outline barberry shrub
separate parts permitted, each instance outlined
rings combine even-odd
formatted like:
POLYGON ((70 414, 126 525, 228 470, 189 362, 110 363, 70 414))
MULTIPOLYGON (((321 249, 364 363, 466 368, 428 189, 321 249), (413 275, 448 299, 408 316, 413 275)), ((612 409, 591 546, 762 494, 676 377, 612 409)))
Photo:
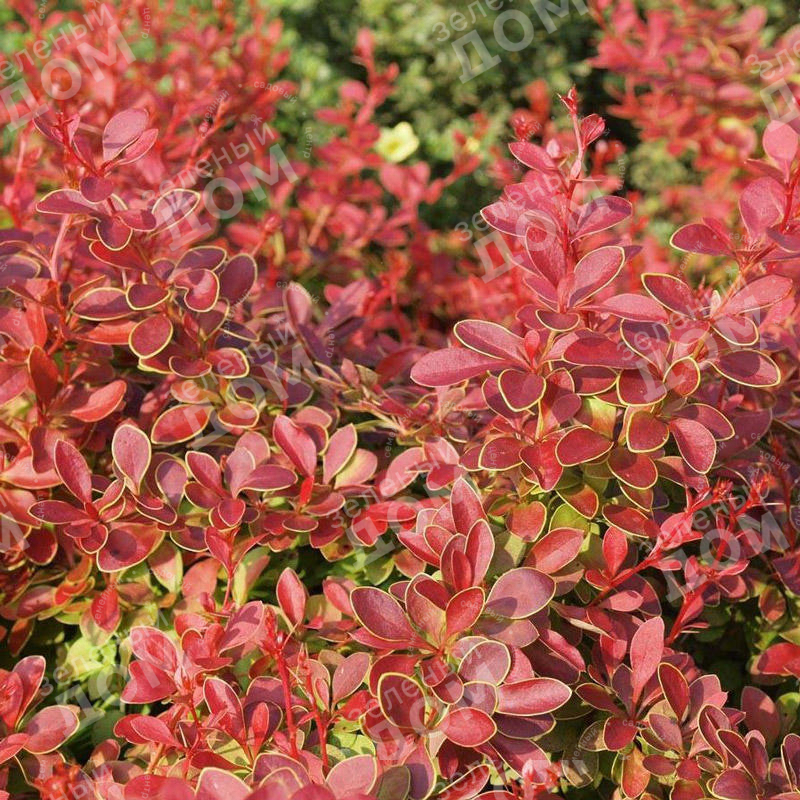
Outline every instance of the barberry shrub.
MULTIPOLYGON (((367 78, 342 85, 339 106, 317 111, 332 130, 305 158, 269 126, 288 87, 277 78, 289 55, 278 48, 280 29, 253 6, 254 25, 242 36, 228 17, 182 21, 178 36, 169 16, 124 2, 97 12, 107 22, 61 43, 77 65, 135 10, 157 53, 86 72, 80 92, 31 110, 6 104, 10 145, 2 154, 4 228, 0 234, 0 448, 2 670, 0 674, 0 798, 151 800, 531 800, 562 795, 667 800, 800 798, 797 680, 800 676, 799 403, 800 123, 762 122, 760 161, 727 165, 715 206, 732 213, 684 220, 665 247, 651 233, 637 193, 626 198, 611 157, 621 152, 598 113, 583 114, 574 90, 551 107, 540 82, 511 121, 516 140, 491 165, 503 194, 481 214, 491 231, 491 276, 458 238, 423 223, 420 212, 481 164, 466 137, 456 137, 453 170, 436 178, 424 162, 401 167, 380 153, 376 110, 391 94, 397 69, 378 66, 369 33, 359 35, 355 55, 367 78), (198 62, 197 50, 225 50, 231 60, 198 62), (220 211, 220 185, 234 204, 220 211)), ((35 38, 81 16, 56 11, 30 24, 35 38)), ((635 86, 654 78, 637 67, 626 55, 623 70, 635 86)), ((751 19, 727 31, 737 42, 756 27, 751 19)), ((685 24, 691 30, 718 17, 698 13, 685 24)), ((669 46, 684 73, 698 66, 669 46)), ((608 40, 599 57, 615 68, 608 40)))

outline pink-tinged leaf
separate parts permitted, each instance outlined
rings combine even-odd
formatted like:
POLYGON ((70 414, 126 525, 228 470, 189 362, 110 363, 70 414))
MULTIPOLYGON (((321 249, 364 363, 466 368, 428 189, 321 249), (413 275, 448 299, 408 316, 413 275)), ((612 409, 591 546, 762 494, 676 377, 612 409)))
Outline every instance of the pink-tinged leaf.
POLYGON ((546 607, 555 594, 555 583, 550 577, 535 569, 524 567, 510 570, 499 577, 490 591, 486 605, 487 610, 502 617, 513 619, 521 619, 532 615, 546 607))
POLYGON ((104 163, 112 160, 143 133, 147 126, 148 114, 142 109, 128 109, 117 114, 109 120, 104 129, 102 138, 104 163))
POLYGON ((629 746, 634 739, 637 733, 637 727, 634 721, 613 716, 606 720, 603 731, 603 739, 606 749, 613 751, 619 751, 624 749, 629 746))
POLYGON ((176 594, 180 593, 183 574, 183 562, 181 552, 171 541, 164 541, 148 560, 148 564, 157 579, 167 590, 176 594))
POLYGON ((208 423, 212 408, 206 405, 191 405, 185 404, 175 406, 162 413, 156 420, 151 431, 151 439, 154 444, 172 444, 189 440, 201 433, 208 423))
POLYGON ((526 566, 530 566, 546 574, 552 574, 560 570, 576 558, 583 544, 585 535, 582 530, 571 528, 555 528, 535 543, 526 560, 526 566))
POLYGON ((334 704, 351 695, 365 680, 370 664, 370 658, 367 653, 357 652, 345 658, 335 669, 332 680, 332 700, 334 704))
POLYGON ((745 713, 745 723, 749 730, 760 731, 765 738, 768 747, 777 741, 781 733, 782 724, 780 712, 772 699, 760 689, 751 686, 747 686, 742 689, 741 700, 741 708, 745 713))
POLYGON ((165 316, 161 315, 142 320, 132 330, 129 337, 129 346, 139 358, 151 358, 163 350, 172 340, 173 328, 171 321, 165 316))
POLYGON ((523 339, 497 323, 477 320, 467 320, 456 323, 453 330, 454 334, 464 346, 483 355, 513 361, 518 361, 526 365, 527 361, 523 339))
POLYGON ((768 648, 757 659, 754 670, 757 674, 772 675, 794 676, 800 678, 800 645, 787 642, 782 642, 768 648))
POLYGON ((166 300, 169 296, 169 291, 166 287, 161 287, 149 284, 133 284, 127 288, 127 301, 131 308, 135 310, 145 310, 156 307, 166 300))
MULTIPOLYGON (((479 765, 458 777, 445 787, 439 795, 439 800, 468 800, 476 796, 480 790, 484 788, 488 782, 491 774, 489 768, 485 765, 479 765)), ((497 793, 496 797, 481 795, 484 800, 504 800, 499 796, 507 793, 497 793)), ((513 795, 507 794, 507 800, 514 800, 513 795)))
POLYGON ((484 591, 480 587, 474 586, 462 590, 453 596, 448 602, 446 608, 446 637, 450 638, 462 634, 472 628, 479 618, 483 610, 485 599, 484 591))
POLYGON ((448 712, 440 724, 438 729, 453 743, 462 747, 472 748, 477 747, 491 739, 497 732, 496 725, 490 716, 484 711, 474 708, 455 708, 448 712))
POLYGON ((158 128, 149 128, 142 133, 137 140, 127 147, 122 157, 117 158, 117 164, 120 165, 132 163, 146 155, 155 143, 158 137, 158 128))
POLYGON ((498 712, 515 716, 528 716, 544 714, 554 711, 566 703, 571 698, 571 692, 568 686, 560 681, 550 678, 532 678, 504 684, 498 688, 498 712))
POLYGON ((273 427, 273 434, 275 441, 281 448, 297 469, 307 476, 313 475, 316 469, 317 455, 317 447, 310 435, 288 417, 282 415, 276 418, 273 427))
POLYGON ((87 176, 80 181, 80 192, 85 199, 92 203, 101 203, 112 195, 114 188, 114 184, 107 179, 93 176, 87 176))
POLYGON ((632 293, 625 293, 611 296, 594 308, 599 311, 610 313, 624 319, 643 322, 667 322, 667 315, 663 307, 651 297, 644 295, 632 293))
POLYGON ((42 348, 35 346, 29 351, 28 360, 28 366, 31 378, 39 404, 43 407, 49 406, 59 389, 59 373, 58 366, 45 352, 42 348))
POLYGON ((767 356, 755 350, 738 349, 719 357, 711 363, 719 373, 730 380, 743 385, 757 387, 769 387, 777 385, 780 381, 781 373, 776 364, 767 356))
POLYGON ((132 489, 137 493, 151 462, 151 448, 150 441, 146 434, 137 427, 130 423, 123 423, 115 430, 111 445, 114 462, 132 489))
POLYGON ((659 273, 647 273, 642 276, 643 285, 650 295, 666 309, 682 315, 692 317, 697 307, 697 303, 691 290, 687 283, 677 276, 659 273))
POLYGON ((551 157, 543 147, 530 142, 518 141, 509 144, 509 149, 514 157, 526 166, 539 171, 549 171, 556 170, 557 166, 551 157))
POLYGON ((411 378, 417 383, 423 386, 434 387, 446 387, 485 373, 489 370, 508 365, 496 358, 484 355, 465 348, 450 348, 426 354, 420 359, 411 370, 411 378))
POLYGON ((579 238, 607 229, 627 219, 632 213, 632 204, 624 198, 613 196, 606 196, 591 201, 585 205, 581 211, 580 217, 575 228, 574 237, 579 238))
POLYGON ((484 444, 481 450, 478 462, 481 468, 487 470, 507 470, 522 463, 521 452, 524 443, 513 437, 499 437, 491 439, 484 444))
POLYGON ((683 397, 688 397, 694 394, 699 386, 701 378, 700 368, 694 359, 690 357, 686 357, 675 361, 670 365, 664 377, 664 384, 673 392, 683 397))
POLYGON ((124 523, 117 527, 112 527, 108 534, 108 538, 97 556, 98 568, 104 572, 115 572, 127 569, 142 562, 156 550, 164 536, 164 531, 160 530, 154 525, 147 525, 135 523, 124 523))
POLYGON ((724 310, 726 314, 740 314, 768 307, 780 301, 792 291, 793 283, 790 279, 776 275, 769 275, 756 279, 737 292, 724 304, 724 310))
POLYGON ((214 308, 219 298, 219 280, 216 274, 206 269, 194 269, 180 275, 175 283, 187 290, 183 300, 189 309, 200 313, 207 312, 214 308))
POLYGON ((633 452, 621 447, 617 447, 610 454, 607 462, 611 471, 617 479, 628 486, 643 490, 653 487, 658 480, 658 471, 652 459, 645 454, 633 452))
POLYGON ((21 751, 28 738, 26 734, 20 733, 13 733, 0 739, 0 764, 4 763, 21 751))
POLYGON ((120 289, 108 287, 104 288, 93 289, 82 296, 73 306, 73 310, 76 315, 84 319, 98 321, 112 320, 127 317, 130 313, 130 308, 127 301, 125 292, 120 289))
POLYGON ((798 135, 789 124, 774 120, 767 125, 763 135, 763 144, 765 152, 787 172, 796 155, 798 147, 798 135))
POLYGON ((651 452, 664 446, 669 438, 669 429, 667 424, 655 417, 648 411, 640 410, 633 413, 630 420, 627 437, 628 447, 634 452, 651 452))
POLYGON ((762 177, 748 183, 742 191, 739 198, 739 206, 741 215, 750 236, 754 239, 760 239, 768 229, 780 221, 784 213, 785 193, 783 186, 776 180, 770 177, 762 177))
POLYGON ((617 368, 621 369, 634 367, 640 360, 639 356, 635 353, 623 342, 616 342, 600 334, 591 332, 580 337, 566 348, 564 358, 571 363, 580 365, 617 368))
POLYGON ((351 592, 350 599, 354 611, 362 625, 375 636, 388 641, 403 643, 414 641, 416 636, 400 604, 389 594, 376 588, 370 587, 357 587, 351 592))
POLYGON ((327 784, 331 789, 338 800, 346 800, 358 794, 369 794, 373 789, 379 778, 378 763, 373 756, 365 754, 350 757, 343 760, 333 766, 327 777, 327 784))
POLYGON ((717 439, 726 440, 734 436, 734 429, 727 417, 714 407, 703 403, 695 403, 685 406, 676 412, 676 416, 697 421, 709 430, 717 439))
POLYGON ((308 600, 308 591, 292 568, 287 567, 283 571, 278 580, 276 588, 277 599, 284 614, 293 626, 299 625, 304 620, 306 604, 308 600))
POLYGON ((129 714, 118 721, 114 727, 114 735, 123 737, 133 744, 147 744, 154 742, 172 747, 178 746, 178 740, 175 738, 164 720, 157 717, 149 717, 142 714, 129 714))
MULTIPOLYGON (((41 655, 25 656, 15 664, 12 671, 15 677, 19 679, 22 692, 15 709, 18 715, 25 713, 35 698, 42 683, 46 666, 46 660, 41 655)), ((10 719, 3 714, 1 716, 7 721, 10 728, 16 723, 16 719, 10 719)))
POLYGON ((635 370, 623 370, 620 374, 617 388, 619 397, 623 404, 630 406, 636 406, 651 405, 663 399, 667 393, 667 389, 662 380, 654 375, 652 370, 647 367, 635 370))
POLYGON ((218 495, 225 495, 222 479, 222 474, 219 463, 210 454, 200 451, 190 450, 185 457, 186 464, 195 480, 199 482, 204 488, 209 489, 214 493, 218 495))
POLYGON ((723 800, 757 800, 758 794, 752 780, 743 769, 727 769, 714 780, 711 787, 714 796, 723 800))
POLYGON ((468 534, 472 529, 476 521, 486 519, 480 497, 470 483, 464 478, 459 478, 454 484, 450 500, 453 518, 456 530, 461 533, 468 534))
POLYGON ((68 411, 69 415, 84 422, 94 423, 104 419, 116 410, 126 393, 127 386, 124 380, 116 380, 105 386, 92 389, 78 405, 70 406, 68 411))
POLYGON ((565 466, 572 466, 589 462, 601 458, 609 453, 613 446, 613 442, 588 427, 577 427, 568 431, 558 442, 555 453, 559 463, 565 466))
POLYGON ((228 734, 239 742, 244 741, 245 725, 242 707, 236 693, 229 684, 218 678, 208 678, 203 685, 203 696, 214 721, 214 726, 228 734))
POLYGON ((658 668, 658 677, 665 696, 677 719, 682 721, 690 702, 690 691, 688 682, 681 671, 676 667, 664 661, 658 668))
POLYGON ((245 800, 251 793, 251 789, 239 778, 230 772, 217 768, 204 768, 200 774, 197 784, 196 793, 194 800, 245 800))
POLYGON ((337 430, 330 439, 323 458, 323 480, 327 485, 333 478, 348 462, 352 458, 357 446, 357 435, 353 423, 337 430))
POLYGON ((119 596, 115 586, 108 586, 99 594, 94 598, 90 607, 90 611, 92 618, 101 630, 108 632, 113 632, 119 623, 121 616, 119 601, 119 596))
POLYGON ((622 769, 620 784, 625 796, 631 798, 637 798, 645 792, 650 781, 651 776, 649 772, 643 765, 644 755, 638 747, 634 747, 630 752, 621 755, 622 769))
POLYGON ((682 227, 673 234, 671 241, 672 246, 683 251, 711 255, 722 255, 730 252, 730 244, 709 226, 699 223, 693 223, 682 227))
POLYGON ((62 215, 73 214, 91 215, 97 213, 95 204, 87 200, 79 191, 71 189, 58 189, 44 196, 36 205, 37 210, 42 213, 62 215))
POLYGON ((29 387, 30 383, 28 371, 22 366, 10 363, 0 363, 0 405, 5 405, 9 403, 25 391, 29 387))
POLYGON ((149 663, 140 661, 133 661, 129 668, 131 679, 122 691, 121 696, 122 702, 138 704, 157 702, 171 696, 176 690, 174 680, 163 670, 149 663))
POLYGON ((151 210, 157 222, 158 227, 165 230, 171 228, 190 215, 199 204, 201 196, 198 192, 182 188, 175 188, 157 198, 151 210))
POLYGON ((195 800, 195 793, 186 781, 175 777, 167 777, 146 773, 138 775, 127 782, 124 787, 124 800, 195 800))
POLYGON ((84 458, 70 442, 60 439, 56 444, 54 452, 54 459, 56 471, 68 490, 77 498, 85 503, 91 502, 91 474, 84 458))
POLYGON ((716 442, 711 432, 700 423, 690 419, 674 418, 668 423, 671 433, 685 462, 695 471, 704 474, 709 471, 716 457, 716 442))
POLYGON ((632 638, 630 648, 630 659, 632 671, 631 684, 634 701, 638 700, 646 684, 655 674, 663 654, 664 644, 664 623, 662 617, 653 617, 639 626, 632 638))
POLYGON ((65 524, 86 522, 90 522, 91 518, 82 510, 75 507, 63 501, 53 500, 47 500, 35 503, 29 508, 29 513, 37 519, 54 524, 65 524))
POLYGON ((296 482, 296 475, 287 468, 269 464, 262 464, 247 476, 242 484, 241 489, 253 489, 259 491, 272 491, 287 488, 296 482))
POLYGON ((614 527, 609 527, 603 537, 602 544, 603 555, 610 575, 616 575, 624 563, 627 557, 629 548, 627 538, 623 532, 619 529, 614 527))
POLYGON ((527 504, 515 506, 508 519, 508 529, 516 536, 528 542, 535 541, 541 534, 547 520, 547 511, 543 503, 536 501, 527 504))
POLYGON ((527 409, 542 399, 546 386, 545 380, 539 375, 529 372, 525 372, 515 369, 506 369, 500 375, 498 381, 499 390, 504 400, 512 410, 519 411, 527 409))
POLYGON ((599 248, 582 257, 575 267, 573 277, 573 286, 569 301, 569 305, 576 305, 585 301, 609 284, 619 274, 625 259, 625 253, 621 247, 609 246, 599 248))
POLYGON ((247 297, 256 281, 257 271, 255 260, 248 254, 242 254, 232 257, 223 268, 219 276, 219 294, 232 305, 236 305, 247 297))
POLYGON ((506 678, 511 667, 511 658, 508 647, 501 642, 488 640, 481 640, 464 656, 458 670, 459 677, 465 681, 470 682, 476 681, 499 686, 506 678))
POLYGON ((48 753, 58 748, 64 742, 77 730, 79 723, 78 716, 75 710, 71 707, 55 705, 45 708, 35 714, 25 726, 23 732, 29 736, 23 747, 27 752, 38 754, 48 753))
POLYGON ((392 722, 404 731, 415 730, 421 732, 425 727, 425 697, 418 683, 405 675, 398 673, 386 673, 379 679, 377 696, 383 714, 392 722))

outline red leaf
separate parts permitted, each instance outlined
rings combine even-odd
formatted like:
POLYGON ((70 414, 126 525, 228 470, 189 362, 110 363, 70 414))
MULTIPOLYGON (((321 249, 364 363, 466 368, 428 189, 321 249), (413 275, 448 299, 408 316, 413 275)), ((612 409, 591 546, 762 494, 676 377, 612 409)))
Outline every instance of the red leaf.
POLYGON ((91 502, 91 474, 83 457, 71 443, 60 439, 56 444, 54 454, 55 466, 59 476, 69 491, 77 498, 85 503, 91 502))
POLYGON ((79 723, 77 713, 72 707, 55 705, 45 708, 35 714, 25 726, 23 732, 29 736, 24 745, 24 749, 31 753, 39 754, 48 753, 56 749, 77 730, 79 723))
POLYGON ((495 358, 481 354, 465 348, 449 348, 427 354, 420 359, 411 370, 411 378, 420 385, 432 387, 446 387, 485 373, 489 370, 504 366, 504 363, 499 361, 495 358))
POLYGON ((697 306, 694 296, 688 284, 680 278, 672 275, 657 273, 645 273, 642 277, 642 281, 649 294, 665 308, 682 315, 692 317, 697 306))
POLYGON ((151 458, 151 448, 149 439, 145 433, 131 423, 123 423, 115 430, 111 446, 113 458, 115 463, 126 480, 134 491, 138 492, 142 481, 149 467, 151 458))
POLYGON ((674 233, 671 240, 672 246, 684 251, 712 255, 723 255, 730 251, 729 243, 708 226, 698 223, 692 223, 681 228, 674 233))
POLYGON ((550 713, 563 705, 569 700, 571 693, 570 688, 560 681, 550 678, 533 678, 522 681, 507 683, 498 688, 498 709, 501 713, 517 716, 529 716, 550 713))
POLYGON ((282 610, 291 624, 296 627, 303 621, 305 614, 305 609, 308 598, 308 592, 294 571, 287 567, 282 572, 277 582, 276 591, 278 601, 282 610))
POLYGON ((501 575, 490 590, 486 605, 487 610, 500 616, 513 619, 520 619, 530 616, 545 607, 553 597, 555 590, 555 584, 551 578, 535 569, 522 567, 510 570, 501 575))
POLYGON ((311 476, 315 473, 317 458, 317 449, 312 437, 286 416, 280 416, 275 419, 273 430, 273 434, 276 442, 296 467, 306 476, 311 476))
POLYGON ((566 433, 559 441, 556 447, 556 456, 560 464, 567 466, 571 466, 584 463, 598 459, 604 456, 612 449, 613 444, 610 440, 587 427, 576 427, 566 433))
POLYGON ((448 601, 446 609, 446 637, 450 638, 469 630, 478 620, 483 610, 485 599, 484 591, 480 587, 474 586, 462 590, 456 594, 448 601))
POLYGON ((704 473, 709 471, 716 457, 716 441, 708 429, 698 422, 689 419, 675 418, 669 422, 669 427, 683 458, 689 466, 697 472, 704 473))
POLYGON ((350 598, 354 611, 362 625, 373 634, 385 640, 401 643, 407 643, 415 640, 416 636, 406 617, 405 613, 398 602, 389 594, 373 587, 357 587, 351 593, 350 598))
POLYGON ((624 250, 620 247, 612 246, 598 248, 582 257, 575 266, 573 276, 573 286, 569 301, 569 305, 576 305, 588 299, 610 283, 619 273, 622 268, 625 258, 624 250))
POLYGON ((664 623, 662 617, 653 617, 639 626, 632 638, 630 648, 630 659, 632 671, 631 682, 634 702, 638 700, 645 685, 656 672, 662 657, 664 646, 664 623))
POLYGON ((103 150, 103 160, 107 162, 113 159, 126 147, 136 140, 145 130, 148 118, 147 112, 142 109, 128 109, 113 116, 104 129, 102 138, 103 150))
POLYGON ((407 676, 397 673, 385 673, 379 680, 377 693, 381 709, 385 716, 402 730, 411 730, 422 731, 425 727, 425 696, 417 683, 407 676))
POLYGON ((527 364, 524 342, 522 338, 510 332, 502 326, 492 322, 476 320, 466 320, 456 323, 453 330, 454 334, 464 346, 483 355, 513 361, 518 361, 523 364, 527 364))
POLYGON ((475 708, 457 708, 448 712, 438 727, 450 741, 462 747, 473 748, 485 743, 495 735, 497 728, 491 717, 483 711, 475 708))
POLYGON ((154 444, 172 444, 188 440, 200 434, 208 423, 211 413, 211 407, 206 405, 194 405, 185 404, 175 406, 162 413, 155 421, 151 433, 151 439, 154 444))

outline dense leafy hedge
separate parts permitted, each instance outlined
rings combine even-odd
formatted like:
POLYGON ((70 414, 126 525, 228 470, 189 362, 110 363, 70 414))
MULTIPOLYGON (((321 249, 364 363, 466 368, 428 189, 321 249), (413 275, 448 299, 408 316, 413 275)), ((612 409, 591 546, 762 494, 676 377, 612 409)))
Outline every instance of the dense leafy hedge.
POLYGON ((5 12, 3 122, 0 210, 0 522, 0 798, 180 800, 530 800, 554 796, 748 800, 800 798, 800 541, 799 123, 793 112, 798 33, 760 7, 592 2, 516 53, 491 45, 498 9, 476 19, 497 66, 462 84, 451 44, 431 33, 454 9, 405 3, 159 6, 125 1, 69 9, 14 1, 5 12), (786 107, 771 121, 769 99, 777 87, 786 107))

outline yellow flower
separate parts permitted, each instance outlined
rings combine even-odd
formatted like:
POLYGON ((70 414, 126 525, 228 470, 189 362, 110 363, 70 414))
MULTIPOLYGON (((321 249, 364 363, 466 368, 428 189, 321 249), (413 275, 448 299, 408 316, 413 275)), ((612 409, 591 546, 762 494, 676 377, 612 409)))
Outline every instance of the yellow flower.
POLYGON ((381 134, 375 148, 378 153, 391 162, 398 163, 406 159, 417 149, 419 142, 409 122, 400 122, 394 128, 381 130, 381 134))

